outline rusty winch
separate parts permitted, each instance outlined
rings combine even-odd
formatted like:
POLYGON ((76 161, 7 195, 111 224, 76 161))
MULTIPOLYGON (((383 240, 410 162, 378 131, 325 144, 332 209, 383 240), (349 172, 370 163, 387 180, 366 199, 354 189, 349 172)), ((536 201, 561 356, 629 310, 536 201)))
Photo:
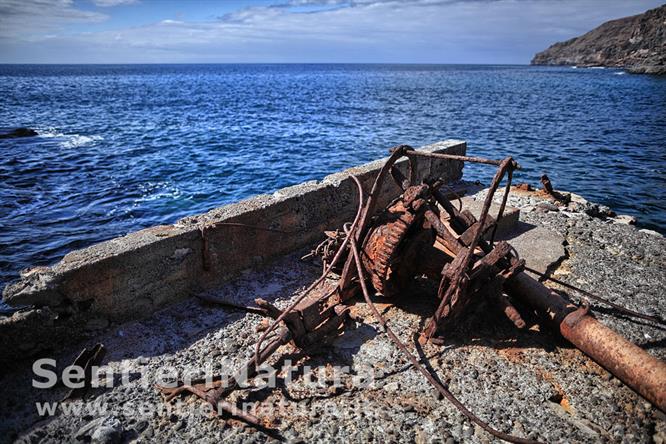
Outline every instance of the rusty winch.
MULTIPOLYGON (((513 255, 509 244, 503 241, 492 246, 483 239, 479 239, 478 251, 470 253, 470 246, 479 223, 469 211, 462 213, 453 211, 443 218, 436 203, 445 199, 431 186, 423 184, 407 187, 401 197, 393 203, 375 220, 364 242, 362 258, 363 264, 377 293, 387 297, 409 293, 408 287, 415 277, 422 276, 439 282, 437 297, 441 302, 423 335, 424 340, 430 339, 461 315, 470 301, 479 298, 487 298, 497 303, 500 308, 518 328, 523 328, 525 323, 502 290, 504 282, 524 270, 524 261, 513 255), (456 226, 466 227, 457 237, 451 225, 455 219, 456 226), (471 263, 470 272, 462 275, 467 260, 471 263)), ((495 220, 488 214, 481 233, 489 232, 495 225, 495 220)), ((401 174, 395 169, 393 176, 401 174)))
POLYGON ((330 342, 340 334, 349 312, 348 303, 360 293, 390 338, 434 388, 472 421, 498 438, 513 442, 533 442, 527 439, 508 435, 492 428, 462 405, 399 339, 373 304, 371 296, 377 294, 387 298, 410 294, 409 287, 418 279, 426 279, 436 288, 437 307, 420 335, 420 342, 441 343, 449 327, 463 321, 468 308, 480 302, 488 302, 506 315, 518 329, 527 325, 514 305, 517 301, 544 316, 568 340, 663 411, 666 411, 666 365, 601 324, 588 314, 588 308, 575 306, 525 273, 525 261, 521 260, 508 242, 494 240, 497 223, 505 209, 513 173, 519 166, 510 156, 500 161, 464 156, 418 152, 403 144, 393 149, 391 155, 376 177, 367 199, 358 178, 351 176, 357 187, 359 204, 355 219, 340 230, 327 232, 327 239, 312 252, 323 258, 324 273, 286 309, 282 310, 260 299, 252 310, 274 320, 258 340, 253 358, 235 376, 209 384, 199 381, 193 384, 159 388, 170 399, 183 392, 193 393, 229 414, 263 428, 261 421, 224 400, 227 395, 238 388, 241 375, 252 377, 260 364, 266 361, 280 346, 289 343, 306 352, 330 342), (412 175, 417 158, 422 156, 495 165, 497 169, 478 219, 468 211, 458 210, 443 190, 441 181, 414 183, 412 175), (378 198, 389 174, 403 191, 384 210, 375 215, 378 198), (488 213, 496 191, 506 175, 507 181, 498 214, 494 217, 488 213), (337 286, 331 290, 322 291, 320 285, 332 271, 339 272, 340 277, 337 286), (408 178, 395 166, 396 161, 405 156, 409 161, 408 178), (321 294, 309 295, 317 288, 321 294), (270 340, 269 335, 279 328, 270 340))

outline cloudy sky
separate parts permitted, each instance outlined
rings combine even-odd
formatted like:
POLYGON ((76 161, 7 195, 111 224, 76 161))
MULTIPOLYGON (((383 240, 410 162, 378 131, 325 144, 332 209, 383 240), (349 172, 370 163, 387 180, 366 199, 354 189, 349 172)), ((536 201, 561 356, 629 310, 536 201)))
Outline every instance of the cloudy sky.
POLYGON ((636 14, 657 6, 664 1, 644 0, 217 0, 198 1, 150 0, 0 0, 0 63, 181 63, 290 62, 505 63, 527 64, 534 53, 553 43, 579 35, 610 19, 636 14))

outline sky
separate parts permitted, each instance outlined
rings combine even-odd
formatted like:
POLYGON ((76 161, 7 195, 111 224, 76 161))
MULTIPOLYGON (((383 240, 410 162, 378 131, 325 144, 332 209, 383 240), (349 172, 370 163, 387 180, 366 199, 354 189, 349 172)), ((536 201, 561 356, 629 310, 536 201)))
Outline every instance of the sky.
POLYGON ((658 6, 663 1, 645 0, 216 0, 0 0, 0 63, 460 63, 527 64, 535 53, 554 43, 580 35, 608 20, 636 14, 658 6))

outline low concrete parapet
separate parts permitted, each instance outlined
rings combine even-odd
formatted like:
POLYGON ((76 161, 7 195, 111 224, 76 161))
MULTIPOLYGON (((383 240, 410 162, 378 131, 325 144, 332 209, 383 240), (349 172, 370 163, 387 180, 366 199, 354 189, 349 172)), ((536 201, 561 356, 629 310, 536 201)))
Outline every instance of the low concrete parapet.
MULTIPOLYGON (((43 345, 73 337, 93 319, 121 321, 148 315, 160 308, 197 292, 212 288, 228 280, 244 269, 263 265, 278 257, 310 245, 321 237, 323 229, 335 229, 353 218, 358 202, 351 175, 358 177, 367 193, 384 159, 327 176, 322 181, 312 181, 279 190, 270 195, 260 195, 198 215, 184 218, 174 224, 152 227, 69 253, 58 263, 50 267, 40 267, 23 272, 20 279, 4 288, 3 299, 10 305, 35 307, 38 313, 21 312, 0 321, 0 361, 24 355, 27 350, 18 350, 16 332, 29 332, 30 328, 17 328, 15 323, 38 322, 30 338, 30 343, 43 345)), ((448 182, 461 179, 463 162, 424 158, 417 161, 416 175, 419 180, 428 177, 441 178, 448 182)), ((465 155, 466 145, 464 141, 449 140, 419 148, 426 151, 465 155)), ((397 186, 386 180, 378 208, 382 208, 399 192, 397 186)), ((397 166, 405 172, 407 166, 404 158, 397 166)))

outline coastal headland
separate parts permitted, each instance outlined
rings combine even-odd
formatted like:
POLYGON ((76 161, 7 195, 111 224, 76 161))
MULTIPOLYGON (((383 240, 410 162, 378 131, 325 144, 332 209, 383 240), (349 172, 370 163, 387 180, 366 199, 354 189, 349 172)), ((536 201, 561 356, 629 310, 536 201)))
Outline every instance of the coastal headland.
POLYGON ((607 22, 581 36, 562 42, 555 43, 544 51, 537 53, 531 61, 532 65, 568 65, 586 67, 605 67, 624 68, 632 73, 655 74, 666 75, 666 4, 638 15, 618 19, 607 22))

